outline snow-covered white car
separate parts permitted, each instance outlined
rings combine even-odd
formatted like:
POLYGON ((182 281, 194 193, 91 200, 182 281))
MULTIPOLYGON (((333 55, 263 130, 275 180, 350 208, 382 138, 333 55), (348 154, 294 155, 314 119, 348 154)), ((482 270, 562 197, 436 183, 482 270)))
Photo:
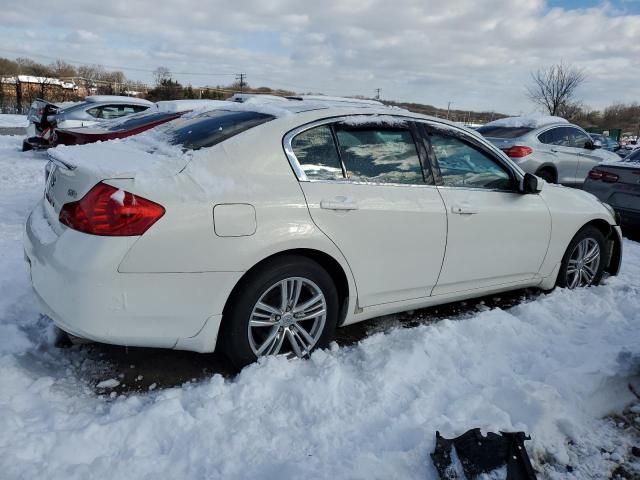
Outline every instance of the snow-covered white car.
POLYGON ((481 135, 442 120, 376 105, 291 100, 287 104, 228 103, 208 112, 184 117, 134 137, 105 143, 52 149, 43 199, 36 206, 26 223, 25 250, 34 289, 44 312, 62 329, 76 336, 119 345, 159 347, 209 352, 221 347, 238 366, 262 356, 281 353, 302 356, 329 343, 336 327, 382 315, 525 287, 554 288, 596 285, 605 273, 617 274, 621 259, 621 236, 612 210, 588 193, 546 183, 521 169, 481 135))

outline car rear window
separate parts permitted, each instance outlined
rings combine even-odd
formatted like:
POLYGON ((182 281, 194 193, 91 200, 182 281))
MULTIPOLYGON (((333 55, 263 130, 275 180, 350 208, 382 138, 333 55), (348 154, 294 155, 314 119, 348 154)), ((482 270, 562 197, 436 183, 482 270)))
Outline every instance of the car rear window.
POLYGON ((182 118, 170 123, 164 128, 164 132, 169 138, 170 143, 181 146, 185 149, 194 150, 210 147, 252 128, 275 119, 273 115, 251 111, 214 110, 189 118, 182 118))
POLYGON ((532 131, 533 129, 529 127, 515 127, 493 126, 484 126, 478 128, 477 131, 486 137, 499 138, 515 138, 520 137, 532 131))

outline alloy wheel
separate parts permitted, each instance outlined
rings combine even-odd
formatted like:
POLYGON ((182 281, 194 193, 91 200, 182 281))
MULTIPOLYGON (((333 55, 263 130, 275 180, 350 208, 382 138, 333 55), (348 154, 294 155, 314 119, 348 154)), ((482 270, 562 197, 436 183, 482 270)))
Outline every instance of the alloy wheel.
POLYGON ((258 357, 268 355, 287 354, 291 356, 305 357, 309 354, 322 335, 327 315, 327 305, 325 296, 320 288, 311 280, 300 277, 290 277, 277 282, 267 289, 257 301, 252 310, 248 326, 248 337, 250 346, 254 354, 258 357))
POLYGON ((597 274, 601 256, 600 247, 597 241, 592 238, 583 238, 574 248, 569 258, 568 264, 566 269, 567 287, 571 289, 579 287, 584 287, 592 285, 597 274))

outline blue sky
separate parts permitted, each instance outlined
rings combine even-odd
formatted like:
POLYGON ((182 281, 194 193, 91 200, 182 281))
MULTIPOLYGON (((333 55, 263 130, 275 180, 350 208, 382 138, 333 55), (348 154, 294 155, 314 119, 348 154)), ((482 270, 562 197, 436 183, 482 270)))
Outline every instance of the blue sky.
POLYGON ((337 95, 371 95, 380 87, 384 98, 433 104, 442 107, 453 101, 454 108, 530 114, 535 108, 525 96, 531 73, 561 61, 583 69, 588 77, 577 98, 587 105, 598 109, 617 101, 638 101, 637 77, 640 72, 640 1, 582 2, 571 0, 486 0, 482 2, 467 0, 396 0, 328 0, 314 3, 291 0, 236 0, 231 8, 224 0, 167 2, 115 0, 99 3, 76 0, 58 0, 55 9, 44 9, 37 0, 6 0, 0 23, 0 56, 11 58, 23 56, 47 63, 56 57, 71 62, 109 65, 122 69, 129 79, 152 82, 152 71, 160 65, 169 68, 179 82, 200 86, 230 83, 235 73, 246 73, 249 84, 285 88, 303 93, 310 92, 337 95))

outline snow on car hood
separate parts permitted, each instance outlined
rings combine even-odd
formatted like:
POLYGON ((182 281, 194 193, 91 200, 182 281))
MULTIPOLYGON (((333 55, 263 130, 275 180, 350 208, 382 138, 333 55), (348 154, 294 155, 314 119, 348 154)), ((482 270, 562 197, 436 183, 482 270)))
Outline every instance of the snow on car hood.
POLYGON ((164 177, 173 176, 182 170, 189 162, 193 155, 192 151, 183 151, 181 146, 168 143, 166 137, 153 130, 142 134, 124 139, 76 146, 67 146, 61 145, 48 151, 50 158, 72 168, 77 168, 94 173, 102 178, 119 178, 164 177))

